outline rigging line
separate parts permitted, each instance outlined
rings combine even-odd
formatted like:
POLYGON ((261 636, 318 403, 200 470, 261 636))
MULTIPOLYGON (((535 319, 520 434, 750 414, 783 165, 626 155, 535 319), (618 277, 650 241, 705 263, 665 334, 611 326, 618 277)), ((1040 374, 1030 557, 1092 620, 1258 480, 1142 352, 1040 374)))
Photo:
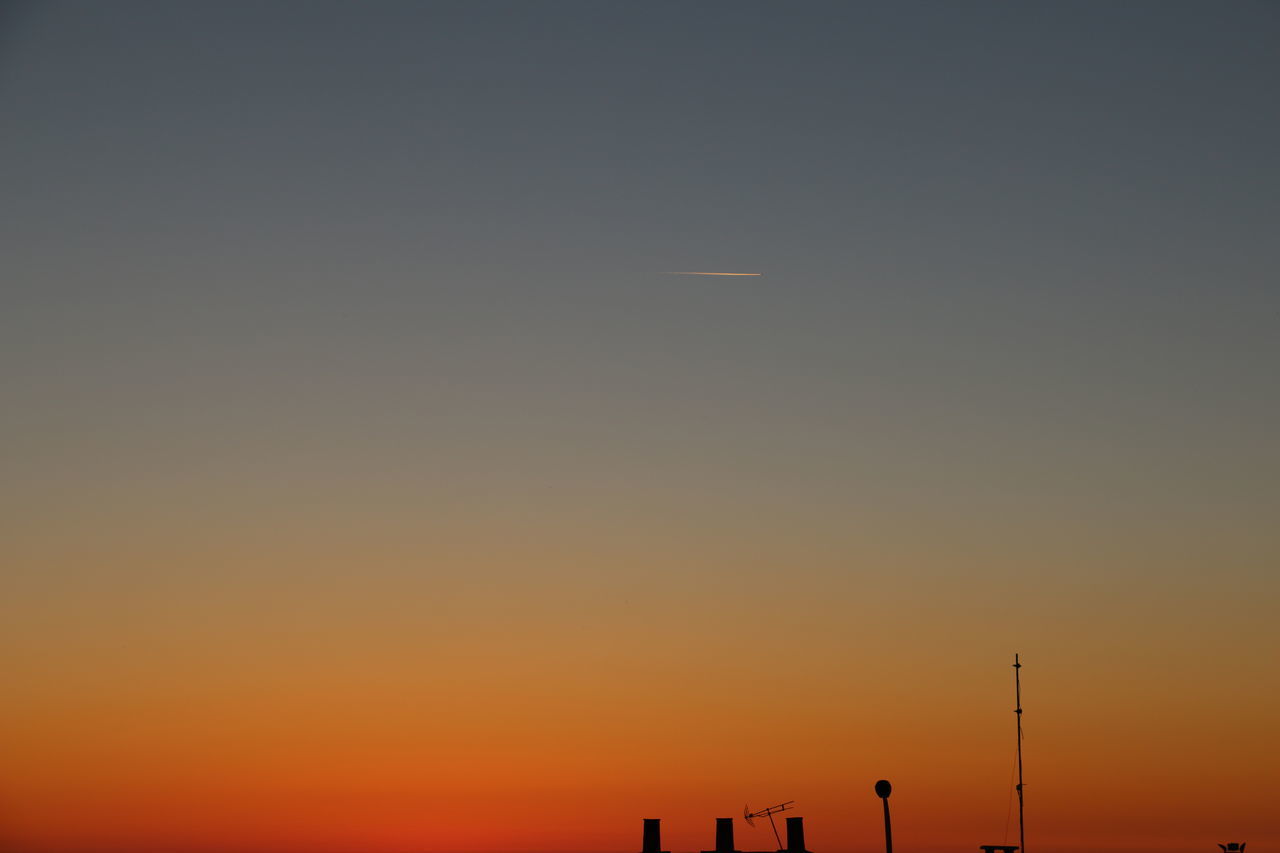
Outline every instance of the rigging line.
POLYGON ((1008 803, 1005 830, 1004 833, 1004 844, 1008 844, 1008 838, 1011 821, 1014 792, 1014 782, 1016 774, 1017 762, 1016 749, 1012 760, 1008 791, 1008 803))

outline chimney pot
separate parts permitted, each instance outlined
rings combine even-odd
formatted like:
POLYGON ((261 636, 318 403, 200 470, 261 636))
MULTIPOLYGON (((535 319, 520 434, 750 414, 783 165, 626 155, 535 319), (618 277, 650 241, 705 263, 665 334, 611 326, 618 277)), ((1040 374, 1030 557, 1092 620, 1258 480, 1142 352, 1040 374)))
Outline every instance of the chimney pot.
POLYGON ((789 817, 786 819, 787 839, 787 853, 806 853, 803 824, 803 817, 789 817))

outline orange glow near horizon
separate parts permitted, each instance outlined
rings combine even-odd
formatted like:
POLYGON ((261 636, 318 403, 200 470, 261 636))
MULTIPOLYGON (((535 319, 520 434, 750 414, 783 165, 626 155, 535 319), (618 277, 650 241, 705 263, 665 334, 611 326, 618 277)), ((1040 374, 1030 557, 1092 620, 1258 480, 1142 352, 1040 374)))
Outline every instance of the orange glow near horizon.
MULTIPOLYGON (((988 620, 1019 619, 1023 630, 1059 605, 1051 600, 1021 616, 998 602, 988 614, 978 603, 993 594, 944 585, 922 596, 909 631, 883 608, 894 596, 864 578, 862 594, 795 597, 782 585, 737 583, 734 576, 670 576, 661 587, 612 588, 608 571, 593 582, 548 562, 523 581, 508 579, 500 600, 486 581, 498 552, 452 550, 470 568, 451 583, 428 583, 410 573, 374 589, 324 567, 343 555, 306 549, 296 555, 313 575, 311 587, 250 579, 212 582, 179 603, 170 593, 148 601, 144 585, 115 600, 110 638, 84 622, 11 662, 25 690, 5 707, 7 848, 34 852, 85 849, 148 851, 630 851, 639 843, 639 818, 662 817, 666 850, 687 851, 711 847, 712 819, 785 799, 797 799, 813 851, 875 850, 880 829, 874 779, 892 779, 896 834, 904 848, 956 852, 1005 838, 1013 739, 1011 651, 988 620)), ((1269 715, 1270 685, 1243 681, 1249 661, 1217 658, 1221 637, 1208 626, 1177 626, 1198 635, 1203 648, 1175 663, 1161 658, 1152 637, 1109 649, 1091 647, 1087 636, 1024 652, 1029 824, 1039 850, 1057 851, 1165 837, 1163 850, 1197 849, 1228 827, 1237 835, 1264 839, 1273 771, 1255 756, 1280 750, 1269 715), (1221 727, 1223 696, 1231 697, 1231 727, 1221 727), (1175 689, 1193 669, 1199 689, 1175 689)), ((578 542, 595 563, 658 559, 578 542)), ((767 832, 738 825, 741 849, 769 849, 767 832)), ((1125 616, 1094 608, 1103 622, 1125 616)))

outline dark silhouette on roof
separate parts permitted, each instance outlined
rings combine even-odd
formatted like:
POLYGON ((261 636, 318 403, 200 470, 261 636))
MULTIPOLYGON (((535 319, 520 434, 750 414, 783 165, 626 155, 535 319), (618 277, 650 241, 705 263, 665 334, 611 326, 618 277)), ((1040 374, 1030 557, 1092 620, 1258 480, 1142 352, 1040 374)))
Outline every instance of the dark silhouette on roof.
POLYGON ((805 841, 802 817, 788 817, 786 820, 787 842, 786 853, 808 853, 805 847, 805 841))
POLYGON ((702 853, 741 853, 735 850, 734 841, 734 835, 733 818, 716 818, 716 824, 715 847, 713 851, 702 851, 702 853))
POLYGON ((669 853, 669 851, 661 851, 660 828, 660 819, 643 819, 643 832, 642 853, 669 853))

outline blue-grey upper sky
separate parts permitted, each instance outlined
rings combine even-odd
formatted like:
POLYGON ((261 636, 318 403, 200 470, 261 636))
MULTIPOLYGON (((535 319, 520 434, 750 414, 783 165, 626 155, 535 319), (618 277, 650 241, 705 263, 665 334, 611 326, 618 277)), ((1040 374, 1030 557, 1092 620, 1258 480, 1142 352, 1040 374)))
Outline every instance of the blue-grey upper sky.
POLYGON ((6 17, 1 74, 8 392, 36 446, 54 440, 39 418, 174 432, 184 410, 210 429, 252 429, 263 409, 312 403, 316 422, 385 415, 428 398, 484 419, 596 420, 619 441, 639 423, 715 442, 771 430, 825 456, 848 440, 922 447, 992 456, 1085 438, 1080 453, 1165 453, 1178 466, 1201 454, 1260 453, 1275 419, 1277 188, 1277 8, 1271 3, 1106 3, 193 3, 21 4, 6 17), (710 280, 662 276, 666 270, 758 271, 762 278, 710 280))

